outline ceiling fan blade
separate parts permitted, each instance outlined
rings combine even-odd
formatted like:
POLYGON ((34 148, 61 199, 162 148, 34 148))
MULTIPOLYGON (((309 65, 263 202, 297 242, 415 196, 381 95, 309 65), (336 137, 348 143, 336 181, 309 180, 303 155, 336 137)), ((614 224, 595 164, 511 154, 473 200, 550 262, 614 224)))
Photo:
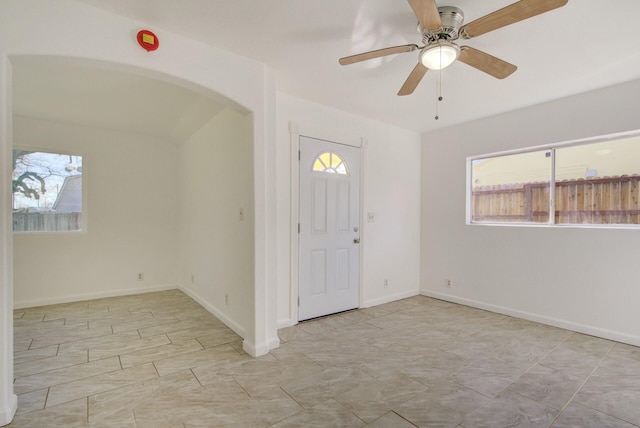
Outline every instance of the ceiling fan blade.
POLYGON ((395 54, 411 52, 420 48, 414 44, 407 44, 409 45, 404 45, 380 49, 358 54, 341 58, 339 60, 340 65, 347 65, 380 57, 395 54))
POLYGON ((552 10, 563 6, 567 4, 568 0, 521 0, 517 2, 475 20, 463 26, 460 30, 459 34, 466 39, 472 38, 520 21, 552 10))
POLYGON ((441 20, 435 0, 407 0, 410 5, 420 24, 423 29, 436 30, 442 26, 441 20))
POLYGON ((420 61, 418 63, 410 74, 398 93, 399 96, 403 96, 412 94, 428 70, 420 61))
POLYGON ((504 79, 516 71, 517 67, 514 65, 479 50, 466 46, 462 46, 461 51, 459 55, 458 60, 488 74, 499 79, 504 79))

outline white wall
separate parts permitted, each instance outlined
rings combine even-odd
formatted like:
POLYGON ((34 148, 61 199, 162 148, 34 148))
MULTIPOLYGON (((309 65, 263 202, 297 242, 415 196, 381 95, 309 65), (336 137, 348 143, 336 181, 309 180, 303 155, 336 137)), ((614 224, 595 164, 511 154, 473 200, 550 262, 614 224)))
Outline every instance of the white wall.
MULTIPOLYGON (((277 93, 277 146, 276 157, 277 225, 277 246, 278 326, 292 325, 297 322, 296 311, 292 304, 297 297, 297 279, 291 277, 292 199, 291 190, 292 170, 291 161, 292 145, 290 128, 291 123, 301 135, 347 144, 363 146, 363 169, 361 218, 366 218, 366 212, 375 212, 375 224, 361 220, 362 283, 361 308, 419 294, 419 241, 420 159, 421 147, 419 134, 379 122, 306 101, 283 93, 277 93), (388 279, 389 287, 384 289, 384 279, 388 279)), ((298 141, 293 141, 294 153, 297 153, 298 141)))
POLYGON ((640 80, 425 134, 422 156, 422 215, 421 292, 425 294, 634 344, 640 346, 640 312, 637 304, 640 299, 640 264, 637 259, 640 229, 602 229, 478 226, 465 226, 465 161, 467 156, 540 145, 639 129, 640 80), (451 289, 444 286, 447 278, 453 281, 451 289))
POLYGON ((14 145, 51 151, 83 155, 83 182, 85 186, 84 217, 88 229, 78 233, 18 233, 14 235, 14 306, 18 308, 176 287, 178 279, 174 268, 176 255, 178 208, 176 204, 178 189, 178 147, 169 141, 141 135, 19 117, 14 119, 14 145), (137 273, 143 273, 143 281, 137 281, 137 273))
POLYGON ((12 419, 17 408, 17 397, 13 392, 13 256, 12 252, 13 242, 10 186, 12 170, 10 161, 12 149, 12 125, 11 108, 12 104, 11 77, 11 68, 8 58, 0 56, 0 160, 0 223, 0 426, 8 424, 12 419))
POLYGON ((180 146, 179 174, 180 178, 180 192, 178 203, 180 207, 179 230, 180 265, 181 281, 185 290, 242 336, 250 329, 253 322, 253 314, 247 302, 253 301, 254 254, 253 225, 254 216, 253 203, 253 181, 251 127, 251 114, 241 114, 228 108, 217 115, 190 138, 180 146))

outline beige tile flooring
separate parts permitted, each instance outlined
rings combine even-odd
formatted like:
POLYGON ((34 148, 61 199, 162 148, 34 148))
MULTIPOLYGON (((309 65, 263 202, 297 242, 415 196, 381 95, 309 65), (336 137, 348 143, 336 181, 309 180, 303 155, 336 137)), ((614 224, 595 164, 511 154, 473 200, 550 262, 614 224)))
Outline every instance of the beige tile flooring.
POLYGON ((419 296, 371 308, 352 311, 299 324, 279 331, 281 347, 256 360, 243 353, 240 338, 185 294, 176 290, 34 308, 15 311, 15 391, 19 396, 19 410, 11 427, 362 427, 548 427, 640 427, 640 348, 419 296))

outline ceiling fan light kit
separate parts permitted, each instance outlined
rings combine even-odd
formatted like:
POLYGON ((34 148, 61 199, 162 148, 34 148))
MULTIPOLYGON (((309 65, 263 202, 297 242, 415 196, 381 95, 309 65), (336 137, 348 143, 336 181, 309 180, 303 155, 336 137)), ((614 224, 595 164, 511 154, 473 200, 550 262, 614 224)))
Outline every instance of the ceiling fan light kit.
POLYGON ((458 46, 454 41, 460 38, 469 39, 552 10, 566 5, 569 0, 520 0, 464 25, 464 15, 461 9, 451 6, 438 7, 435 0, 407 0, 418 21, 418 31, 422 37, 423 46, 411 44, 379 49, 342 58, 338 61, 343 66, 389 55, 420 50, 418 62, 397 94, 402 96, 412 94, 429 69, 440 70, 450 65, 457 60, 499 79, 504 79, 517 70, 516 66, 482 51, 466 46, 458 46))
POLYGON ((455 44, 447 41, 439 41, 423 49, 420 54, 420 61, 427 69, 438 70, 443 69, 452 64, 458 57, 461 49, 455 44))

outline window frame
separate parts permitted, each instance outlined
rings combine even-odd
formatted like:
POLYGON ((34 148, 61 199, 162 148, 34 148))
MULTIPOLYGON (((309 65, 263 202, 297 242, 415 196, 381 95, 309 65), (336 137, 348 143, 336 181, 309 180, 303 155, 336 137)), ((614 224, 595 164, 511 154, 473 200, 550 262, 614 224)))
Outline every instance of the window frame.
POLYGON ((80 219, 80 230, 63 230, 31 231, 13 231, 13 222, 11 229, 14 236, 59 236, 64 233, 66 236, 73 235, 79 235, 86 234, 88 229, 88 192, 87 157, 84 150, 66 149, 58 149, 49 147, 35 146, 23 144, 14 144, 11 150, 22 150, 55 154, 69 156, 78 156, 82 158, 82 200, 81 204, 82 208, 80 219))
POLYGON ((466 225, 477 226, 520 227, 533 227, 576 228, 583 229, 587 228, 610 229, 640 229, 640 224, 570 223, 556 223, 555 209, 556 189, 556 150, 559 149, 631 138, 640 137, 640 130, 628 131, 578 139, 555 143, 503 151, 471 156, 466 157, 466 172, 465 221, 466 225), (472 221, 472 204, 473 184, 472 163, 476 160, 495 158, 504 156, 528 153, 538 151, 551 151, 551 156, 549 182, 549 220, 545 222, 478 222, 472 221))

